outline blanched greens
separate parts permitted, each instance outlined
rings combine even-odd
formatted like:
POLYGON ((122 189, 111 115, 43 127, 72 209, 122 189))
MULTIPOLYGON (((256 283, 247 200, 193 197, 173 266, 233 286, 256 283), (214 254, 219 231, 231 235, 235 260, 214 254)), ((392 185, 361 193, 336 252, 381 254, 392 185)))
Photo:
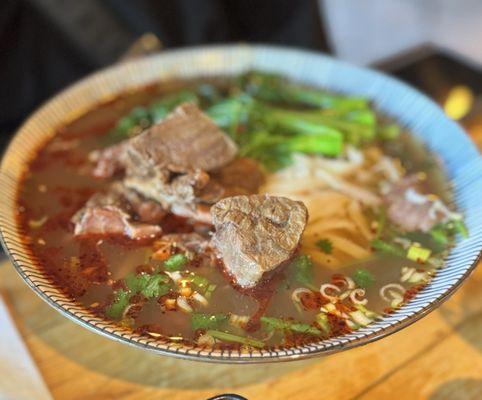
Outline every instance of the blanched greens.
POLYGON ((257 72, 250 72, 237 79, 230 87, 229 91, 220 91, 213 85, 205 84, 170 95, 165 96, 144 107, 137 107, 121 119, 111 133, 112 138, 120 140, 137 134, 152 124, 160 121, 178 105, 184 102, 193 102, 199 105, 213 121, 236 141, 240 150, 240 155, 257 159, 269 170, 276 170, 290 164, 294 153, 318 154, 330 157, 342 155, 345 143, 357 146, 378 139, 390 139, 398 135, 398 126, 391 124, 386 124, 378 120, 375 112, 366 99, 358 97, 337 96, 320 89, 308 88, 288 82, 279 76, 257 72), (304 108, 293 108, 292 103, 301 104, 304 108))

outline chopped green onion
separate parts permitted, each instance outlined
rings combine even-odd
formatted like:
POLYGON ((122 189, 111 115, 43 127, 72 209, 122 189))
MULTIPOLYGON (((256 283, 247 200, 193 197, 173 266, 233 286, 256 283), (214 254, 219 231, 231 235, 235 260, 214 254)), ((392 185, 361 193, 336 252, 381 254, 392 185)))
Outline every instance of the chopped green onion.
POLYGON ((175 254, 169 258, 164 262, 164 266, 167 271, 171 272, 178 271, 184 266, 185 266, 188 261, 187 257, 183 254, 175 254))
POLYGON ((245 337, 238 336, 230 333, 214 330, 208 330, 205 334, 214 338, 225 341, 238 343, 253 347, 260 348, 264 347, 264 343, 263 341, 245 337))
POLYGON ((206 299, 210 299, 213 293, 217 286, 216 284, 209 284, 204 294, 204 295, 206 299))
POLYGON ((407 254, 407 258, 413 261, 425 263, 429 258, 431 254, 431 250, 426 248, 415 245, 412 245, 408 250, 407 254))
POLYGON ((330 324, 329 323, 327 314, 324 313, 320 313, 316 315, 316 321, 317 323, 325 334, 330 334, 331 330, 330 324))
POLYGON ((374 319, 380 318, 382 316, 377 313, 371 310, 367 309, 364 305, 360 304, 356 304, 355 307, 369 318, 374 319))
POLYGON ((373 320, 365 315, 364 313, 358 310, 349 313, 350 318, 358 325, 361 326, 366 326, 370 324, 373 320))
POLYGON ((200 290, 203 289, 208 288, 209 284, 209 280, 205 277, 200 275, 193 274, 189 276, 185 278, 185 279, 193 284, 196 288, 200 290))

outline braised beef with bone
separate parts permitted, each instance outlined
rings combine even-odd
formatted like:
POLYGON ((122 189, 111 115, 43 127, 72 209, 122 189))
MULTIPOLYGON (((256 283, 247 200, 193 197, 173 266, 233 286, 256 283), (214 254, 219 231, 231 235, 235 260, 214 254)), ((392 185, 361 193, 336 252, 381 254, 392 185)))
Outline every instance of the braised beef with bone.
POLYGON ((158 203, 163 210, 167 210, 177 215, 202 223, 211 224, 210 206, 222 198, 233 195, 256 193, 263 182, 264 176, 257 162, 243 158, 234 159, 237 151, 235 143, 193 104, 184 104, 175 109, 166 119, 136 137, 98 152, 93 153, 92 157, 97 163, 93 173, 97 177, 110 177, 121 171, 126 172, 122 182, 126 188, 158 203))

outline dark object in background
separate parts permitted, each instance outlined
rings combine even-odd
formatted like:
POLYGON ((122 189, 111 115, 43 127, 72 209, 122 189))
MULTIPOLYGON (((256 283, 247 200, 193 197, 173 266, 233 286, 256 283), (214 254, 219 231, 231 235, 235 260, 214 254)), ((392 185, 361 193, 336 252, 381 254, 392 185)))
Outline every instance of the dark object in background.
POLYGON ((272 43, 322 50, 328 49, 322 33, 316 0, 302 0, 295 2, 289 0, 241 1, 213 0, 179 0, 170 2, 151 0, 88 0, 76 1, 54 0, 3 0, 0 5, 0 80, 2 87, 0 94, 0 140, 4 141, 25 117, 44 100, 77 79, 97 69, 115 62, 136 39, 147 32, 151 32, 158 37, 166 48, 213 43, 238 42, 242 41, 272 43))

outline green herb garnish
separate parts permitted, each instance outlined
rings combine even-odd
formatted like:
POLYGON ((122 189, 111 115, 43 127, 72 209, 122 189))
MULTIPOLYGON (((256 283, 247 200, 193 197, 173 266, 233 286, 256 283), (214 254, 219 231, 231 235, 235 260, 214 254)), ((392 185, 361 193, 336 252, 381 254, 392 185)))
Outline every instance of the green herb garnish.
POLYGON ((188 258, 183 254, 177 254, 173 255, 164 262, 164 268, 168 271, 170 272, 179 271, 182 267, 186 265, 188 261, 188 258))
POLYGON ((227 321, 229 317, 224 314, 213 314, 191 313, 191 325, 193 330, 204 329, 214 329, 219 328, 220 325, 227 321))
POLYGON ((328 239, 319 239, 315 244, 323 253, 327 254, 331 254, 333 249, 333 245, 331 241, 328 239))
POLYGON ((313 283, 313 274, 312 270, 313 266, 313 263, 310 257, 306 255, 301 255, 294 258, 290 263, 289 268, 292 272, 292 279, 297 282, 313 290, 317 290, 313 283))
POLYGON ((362 268, 358 268, 354 273, 353 275, 353 279, 356 284, 360 287, 364 289, 366 289, 373 285, 374 281, 375 283, 375 278, 372 273, 371 273, 366 269, 362 268))
POLYGON ((260 320, 261 320, 264 330, 270 332, 274 330, 285 331, 287 330, 298 333, 314 335, 316 336, 321 335, 322 332, 318 329, 312 326, 307 324, 278 318, 268 317, 263 316, 260 320))

